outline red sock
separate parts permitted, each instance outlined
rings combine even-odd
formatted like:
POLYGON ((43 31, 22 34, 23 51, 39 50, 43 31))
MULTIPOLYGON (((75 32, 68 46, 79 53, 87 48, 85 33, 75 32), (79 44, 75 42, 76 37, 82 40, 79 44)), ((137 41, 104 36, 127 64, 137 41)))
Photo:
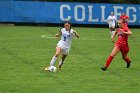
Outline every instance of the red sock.
POLYGON ((106 62, 106 65, 104 66, 108 67, 110 64, 113 58, 112 56, 109 56, 106 62))
POLYGON ((128 63, 130 62, 129 56, 128 58, 127 56, 124 60, 128 63))

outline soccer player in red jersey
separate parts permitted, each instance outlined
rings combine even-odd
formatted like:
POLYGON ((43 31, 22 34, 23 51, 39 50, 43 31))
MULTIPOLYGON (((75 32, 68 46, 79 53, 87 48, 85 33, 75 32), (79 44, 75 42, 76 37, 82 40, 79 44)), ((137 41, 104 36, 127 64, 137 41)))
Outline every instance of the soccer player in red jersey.
POLYGON ((120 17, 121 20, 123 20, 123 23, 126 25, 124 26, 128 26, 128 22, 129 18, 125 13, 122 13, 120 17))
POLYGON ((101 68, 104 72, 109 66, 113 59, 118 53, 119 52, 121 51, 122 57, 125 61, 127 64, 127 66, 125 67, 129 68, 130 66, 131 61, 130 60, 128 56, 127 55, 129 51, 128 40, 128 36, 132 34, 131 30, 127 27, 124 25, 122 20, 119 20, 118 23, 119 28, 117 30, 112 37, 112 39, 111 37, 113 44, 114 42, 114 38, 116 34, 118 34, 118 38, 114 46, 114 48, 111 53, 110 55, 106 61, 106 62, 105 66, 101 68))

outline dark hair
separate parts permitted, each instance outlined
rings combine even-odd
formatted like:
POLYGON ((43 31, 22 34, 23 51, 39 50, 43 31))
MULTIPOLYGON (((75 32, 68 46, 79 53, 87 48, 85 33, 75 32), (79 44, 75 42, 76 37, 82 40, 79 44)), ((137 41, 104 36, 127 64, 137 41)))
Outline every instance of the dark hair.
POLYGON ((67 23, 71 25, 72 25, 71 22, 67 21, 63 24, 67 23))
POLYGON ((72 24, 68 21, 67 21, 63 24, 69 23, 67 24, 71 24, 70 25, 69 34, 71 29, 72 24))

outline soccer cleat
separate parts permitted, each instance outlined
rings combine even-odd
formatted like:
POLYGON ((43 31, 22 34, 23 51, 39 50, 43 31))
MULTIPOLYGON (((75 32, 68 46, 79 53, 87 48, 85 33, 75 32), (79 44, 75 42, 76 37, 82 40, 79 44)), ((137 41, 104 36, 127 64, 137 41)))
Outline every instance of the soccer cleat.
POLYGON ((132 62, 127 62, 127 64, 126 68, 129 68, 131 63, 132 62))
POLYGON ((63 64, 63 62, 57 66, 59 67, 57 68, 61 69, 61 68, 63 64))
POLYGON ((61 69, 62 65, 58 65, 58 68, 61 69))
POLYGON ((106 71, 107 67, 102 67, 101 69, 104 71, 106 71))

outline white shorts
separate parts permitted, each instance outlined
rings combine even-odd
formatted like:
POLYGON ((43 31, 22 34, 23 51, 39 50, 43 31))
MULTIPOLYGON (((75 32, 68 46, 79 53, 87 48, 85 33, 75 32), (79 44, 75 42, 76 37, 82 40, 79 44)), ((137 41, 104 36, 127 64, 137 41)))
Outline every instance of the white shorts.
POLYGON ((114 27, 115 27, 115 23, 110 23, 109 26, 109 28, 114 27))
POLYGON ((62 54, 67 55, 69 54, 70 48, 65 46, 63 43, 59 42, 58 43, 56 48, 61 48, 61 50, 62 54))

